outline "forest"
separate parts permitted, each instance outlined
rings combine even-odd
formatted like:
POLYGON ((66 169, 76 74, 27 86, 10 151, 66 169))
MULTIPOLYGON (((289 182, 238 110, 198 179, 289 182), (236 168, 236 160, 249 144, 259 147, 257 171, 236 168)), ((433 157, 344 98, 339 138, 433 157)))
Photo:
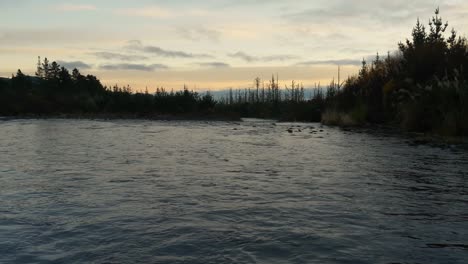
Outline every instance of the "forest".
POLYGON ((187 119, 200 119, 211 118, 229 120, 244 117, 271 118, 283 121, 305 121, 322 122, 329 125, 356 126, 367 124, 389 124, 400 127, 404 130, 437 134, 445 136, 468 136, 468 43, 465 37, 459 36, 441 17, 437 8, 427 27, 418 20, 413 30, 411 38, 398 44, 398 50, 383 57, 378 54, 369 65, 364 59, 359 74, 350 77, 342 83, 333 81, 324 89, 317 85, 312 95, 306 97, 303 84, 294 82, 289 85, 280 85, 277 76, 265 82, 259 78, 255 78, 253 88, 230 90, 225 97, 215 99, 211 93, 200 94, 185 87, 179 91, 169 91, 163 88, 157 88, 155 93, 132 91, 131 87, 103 86, 98 78, 92 75, 82 75, 78 69, 69 70, 61 66, 56 62, 49 62, 47 58, 39 62, 35 76, 28 76, 19 71, 9 79, 0 78, 0 116, 80 116, 157 118, 164 117, 187 119))
POLYGON ((169 91, 159 86, 154 93, 144 92, 134 92, 131 87, 104 86, 96 76, 90 75, 82 75, 78 69, 69 70, 55 62, 50 63, 47 58, 39 62, 35 76, 27 76, 20 70, 10 79, 0 79, 0 115, 4 116, 29 117, 83 117, 176 119, 204 119, 237 120, 241 117, 273 118, 294 121, 320 121, 324 101, 322 91, 317 88, 313 98, 306 100, 303 86, 294 82, 290 86, 280 90, 279 82, 274 77, 266 86, 263 82, 260 89, 260 78, 255 79, 256 89, 230 90, 228 97, 215 99, 210 92, 200 94, 185 87, 179 91, 169 91))
POLYGON ((364 60, 358 75, 348 78, 343 85, 343 89, 334 89, 333 95, 327 99, 326 108, 322 116, 322 122, 326 124, 347 126, 360 125, 367 123, 388 123, 400 127, 406 131, 422 132, 447 136, 468 136, 468 44, 466 38, 458 35, 455 29, 448 30, 450 25, 442 19, 437 8, 434 15, 430 20, 427 28, 418 20, 412 32, 412 38, 403 43, 399 43, 397 52, 393 55, 389 53, 386 58, 382 58, 377 54, 375 60, 369 65, 364 60))
POLYGON ((133 92, 130 86, 124 87, 115 86, 111 87, 103 86, 98 78, 92 75, 82 75, 78 69, 74 68, 72 72, 55 62, 49 63, 47 57, 42 63, 38 63, 36 76, 27 76, 19 70, 11 79, 0 79, 0 115, 7 116, 29 116, 44 117, 51 116, 94 117, 149 117, 166 117, 182 116, 189 118, 214 117, 213 112, 216 102, 209 93, 201 95, 186 88, 176 92, 158 88, 154 95, 147 92, 133 92))

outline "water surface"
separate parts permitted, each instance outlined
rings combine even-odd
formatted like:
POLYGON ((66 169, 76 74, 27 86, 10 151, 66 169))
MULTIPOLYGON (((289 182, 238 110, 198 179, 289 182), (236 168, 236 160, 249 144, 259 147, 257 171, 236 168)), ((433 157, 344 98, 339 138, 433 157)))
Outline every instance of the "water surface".
POLYGON ((270 121, 247 120, 243 123, 47 120, 0 121, 0 263, 327 263, 468 263, 468 151, 462 146, 413 145, 408 138, 374 131, 348 132, 315 124, 274 124, 270 121))

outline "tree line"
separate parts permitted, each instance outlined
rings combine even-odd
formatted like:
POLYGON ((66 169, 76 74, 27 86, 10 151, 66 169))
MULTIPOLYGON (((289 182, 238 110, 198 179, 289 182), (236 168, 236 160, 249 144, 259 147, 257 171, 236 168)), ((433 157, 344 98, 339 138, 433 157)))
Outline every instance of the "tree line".
POLYGON ((405 130, 421 132, 427 132, 450 136, 459 136, 468 135, 468 43, 466 38, 458 35, 454 29, 448 32, 448 23, 441 18, 438 9, 430 20, 427 28, 418 20, 412 32, 412 38, 403 43, 399 43, 397 54, 389 54, 384 58, 377 55, 370 65, 363 61, 362 66, 358 74, 347 79, 344 84, 342 89, 335 90, 334 94, 327 99, 326 110, 322 117, 324 124, 357 125, 368 122, 373 123, 390 123, 401 126, 405 130))
POLYGON ((43 61, 39 60, 35 76, 27 76, 20 70, 10 79, 0 79, 0 115, 7 116, 91 116, 95 115, 125 117, 155 117, 167 115, 191 118, 202 118, 212 117, 222 119, 237 119, 241 117, 275 118, 283 120, 300 121, 320 121, 324 100, 323 92, 319 89, 315 89, 314 97, 306 99, 304 85, 292 81, 291 86, 285 85, 281 88, 278 79, 274 77, 266 84, 259 78, 254 79, 255 89, 230 90, 227 96, 215 100, 211 93, 200 94, 185 87, 179 91, 169 91, 159 86, 154 93, 144 92, 133 92, 130 86, 104 86, 95 75, 84 75, 76 68, 71 71, 55 62, 50 62, 46 57, 43 61))
POLYGON ((278 77, 273 75, 271 79, 266 82, 258 77, 254 80, 253 88, 229 90, 226 96, 219 98, 217 108, 225 111, 234 112, 244 117, 278 119, 282 121, 307 121, 320 122, 321 118, 321 113, 324 106, 326 94, 318 84, 311 95, 306 95, 306 91, 303 84, 293 80, 290 85, 281 85, 278 77))
POLYGON ((369 65, 364 59, 359 73, 346 79, 343 83, 332 81, 324 90, 318 85, 311 96, 306 96, 303 84, 294 82, 289 85, 280 85, 277 75, 266 81, 256 78, 252 88, 231 90, 224 96, 215 100, 211 93, 201 94, 189 90, 185 87, 179 91, 168 91, 163 88, 157 88, 155 93, 143 92, 133 92, 129 86, 103 86, 97 77, 92 75, 82 75, 78 69, 69 70, 55 62, 50 63, 47 59, 38 63, 36 77, 27 76, 19 70, 11 79, 0 79, 0 115, 13 116, 23 115, 90 114, 115 114, 127 116, 148 117, 167 114, 172 115, 199 117, 211 115, 227 118, 249 117, 270 118, 291 121, 321 121, 326 124, 351 125, 359 125, 365 123, 388 123, 401 126, 404 130, 435 133, 443 135, 458 136, 468 135, 468 42, 466 38, 459 36, 455 30, 448 31, 448 23, 444 22, 437 9, 430 20, 427 28, 418 20, 412 32, 412 38, 398 44, 398 52, 381 57, 379 53, 369 65))
POLYGON ((163 88, 158 88, 155 93, 143 92, 133 92, 129 86, 104 86, 96 76, 90 75, 82 75, 78 69, 73 69, 71 73, 65 67, 61 67, 57 62, 50 63, 46 57, 43 62, 39 62, 35 76, 27 76, 20 70, 10 79, 0 79, 0 115, 9 116, 28 116, 74 115, 73 116, 101 114, 142 117, 167 114, 178 115, 209 115, 213 112, 216 102, 210 93, 202 94, 189 90, 185 87, 180 91, 167 91, 163 88))

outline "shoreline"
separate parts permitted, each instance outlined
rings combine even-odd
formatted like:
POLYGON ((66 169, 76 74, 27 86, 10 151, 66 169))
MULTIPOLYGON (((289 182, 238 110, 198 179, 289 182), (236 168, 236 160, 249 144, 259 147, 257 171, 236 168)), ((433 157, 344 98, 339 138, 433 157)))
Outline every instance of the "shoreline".
POLYGON ((404 137, 406 137, 412 141, 411 144, 416 145, 440 144, 444 145, 457 144, 468 144, 468 137, 462 136, 445 136, 441 135, 431 132, 420 132, 408 131, 403 129, 397 125, 389 123, 376 124, 368 123, 348 125, 340 124, 328 124, 325 122, 321 122, 322 125, 331 127, 335 127, 339 128, 344 131, 351 132, 361 132, 370 130, 377 131, 382 131, 394 135, 398 135, 404 137))
MULTIPOLYGON (((62 120, 128 120, 163 121, 200 121, 223 122, 243 122, 244 118, 233 115, 215 115, 211 114, 199 115, 184 115, 162 114, 143 115, 131 114, 110 114, 57 114, 45 115, 35 114, 4 116, 0 116, 0 122, 5 122, 15 120, 49 120, 53 119, 62 120)), ((416 145, 441 144, 443 145, 458 144, 468 144, 468 138, 461 136, 442 136, 437 134, 426 132, 416 132, 406 131, 399 127, 391 124, 375 124, 369 123, 349 125, 337 124, 328 124, 324 122, 290 121, 277 119, 264 119, 269 121, 273 121, 277 123, 319 123, 324 126, 335 127, 347 132, 358 133, 362 133, 368 131, 379 131, 408 138, 411 144, 416 145)), ((260 120, 263 118, 255 118, 260 120)))
POLYGON ((91 120, 143 120, 166 121, 217 121, 221 122, 226 121, 241 121, 241 118, 233 115, 214 115, 210 114, 200 115, 184 115, 162 114, 141 115, 133 114, 111 114, 107 113, 105 114, 44 114, 46 115, 36 114, 15 115, 9 116, 0 116, 0 121, 21 120, 34 119, 38 120, 59 119, 91 120))

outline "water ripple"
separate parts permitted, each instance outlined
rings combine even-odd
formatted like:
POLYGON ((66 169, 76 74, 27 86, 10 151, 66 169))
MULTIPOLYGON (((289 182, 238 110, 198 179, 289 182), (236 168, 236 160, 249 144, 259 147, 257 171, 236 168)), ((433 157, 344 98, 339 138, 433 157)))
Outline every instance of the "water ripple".
POLYGON ((0 263, 466 263, 468 259, 468 209, 468 154, 466 146, 414 145, 406 138, 379 131, 365 130, 354 132, 313 124, 274 123, 270 121, 246 120, 242 123, 221 122, 86 121, 82 120, 13 120, 0 123, 0 263))

